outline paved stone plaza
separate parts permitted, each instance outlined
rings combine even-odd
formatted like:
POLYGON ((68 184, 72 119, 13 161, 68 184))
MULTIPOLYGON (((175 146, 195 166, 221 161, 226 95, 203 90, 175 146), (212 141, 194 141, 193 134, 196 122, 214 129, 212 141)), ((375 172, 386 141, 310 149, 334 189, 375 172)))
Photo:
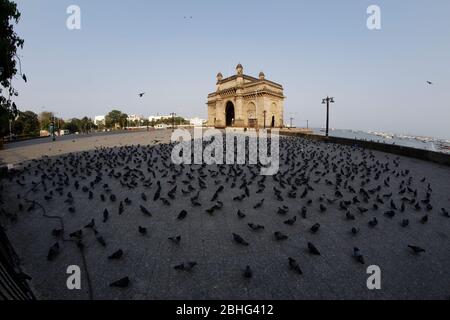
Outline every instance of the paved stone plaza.
POLYGON ((89 299, 88 282, 80 250, 69 234, 81 229, 88 274, 94 299, 448 299, 450 295, 450 220, 440 208, 450 211, 450 168, 419 160, 372 151, 290 137, 280 139, 280 174, 263 178, 256 166, 205 166, 197 165, 173 166, 170 159, 170 131, 153 131, 100 136, 11 147, 0 152, 2 162, 19 164, 20 173, 10 179, 1 181, 2 223, 22 262, 23 270, 32 277, 31 285, 39 299, 89 299), (68 290, 66 268, 70 265, 79 265, 82 272, 82 290, 68 290), (381 290, 367 290, 368 265, 378 265, 381 269, 381 290), (58 219, 44 217, 40 206, 28 201, 35 201, 44 207, 45 215, 63 217, 64 235, 55 237, 51 231, 62 228, 58 219), (127 288, 110 287, 111 283, 128 275, 130 282, 127 288), (58 241, 61 250, 51 262, 47 258, 49 248, 58 241), (176 270, 174 266, 191 261, 198 263, 191 271, 176 270), (92 228, 84 228, 95 218, 95 229, 106 242, 106 248, 99 243, 92 228), (295 259, 304 274, 299 274, 290 268, 288 257, 295 259), (353 255, 354 247, 359 248, 365 261, 362 265, 353 255), (234 240, 233 233, 240 235, 250 245, 244 246, 234 240), (407 245, 421 246, 426 252, 417 255, 407 245), (120 248, 123 252, 121 259, 107 259, 120 248), (309 241, 321 252, 315 256, 308 249, 309 241), (253 272, 251 279, 242 276, 247 265, 253 272), (265 226, 263 230, 253 231, 248 223, 265 226), (287 240, 277 241, 274 232, 288 236, 287 240), (223 204, 211 213, 205 211, 219 202, 223 204), (184 219, 176 219, 183 209, 188 213, 184 219), (181 236, 178 245, 167 238, 181 236), (139 226, 147 228, 145 236, 138 231, 139 226), (321 227, 313 233, 311 227, 318 223, 321 227), (159 182, 161 186, 160 196, 155 198, 159 182), (151 216, 141 211, 141 205, 150 212, 151 216), (376 217, 378 225, 368 225, 376 217), (356 235, 351 232, 352 227, 360 230, 356 235), (104 210, 110 213, 104 223, 104 210), (237 214, 238 210, 246 216, 241 218, 237 214), (264 198, 263 206, 255 207, 264 198), (211 200, 217 190, 217 200, 211 200), (120 215, 120 201, 124 207, 120 215), (408 219, 409 226, 401 226, 408 219))

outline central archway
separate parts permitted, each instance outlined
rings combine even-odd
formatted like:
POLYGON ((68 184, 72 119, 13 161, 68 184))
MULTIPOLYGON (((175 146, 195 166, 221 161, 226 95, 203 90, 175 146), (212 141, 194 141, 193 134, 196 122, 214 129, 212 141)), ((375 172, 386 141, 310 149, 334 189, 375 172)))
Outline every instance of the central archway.
POLYGON ((228 101, 226 105, 226 111, 225 109, 226 117, 226 126, 228 127, 232 126, 235 118, 235 112, 233 103, 230 101, 228 101))

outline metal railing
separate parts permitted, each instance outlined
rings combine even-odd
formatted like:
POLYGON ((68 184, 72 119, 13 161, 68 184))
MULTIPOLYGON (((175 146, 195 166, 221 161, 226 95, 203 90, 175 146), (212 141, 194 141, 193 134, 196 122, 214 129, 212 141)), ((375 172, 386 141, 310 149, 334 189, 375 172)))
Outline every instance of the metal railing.
POLYGON ((22 272, 19 266, 19 259, 12 246, 2 226, 0 224, 0 300, 35 300, 35 297, 27 282, 30 278, 29 276, 22 272))

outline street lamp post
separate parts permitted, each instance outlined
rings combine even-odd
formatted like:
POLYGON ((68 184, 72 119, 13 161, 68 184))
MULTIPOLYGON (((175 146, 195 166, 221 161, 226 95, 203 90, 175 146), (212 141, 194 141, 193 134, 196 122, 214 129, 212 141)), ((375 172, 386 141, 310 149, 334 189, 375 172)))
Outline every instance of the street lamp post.
POLYGON ((52 140, 54 141, 56 140, 55 125, 55 118, 56 117, 52 116, 52 140))
POLYGON ((176 114, 174 113, 169 114, 172 116, 172 132, 174 132, 175 117, 176 114))
POLYGON ((326 104, 327 106, 326 123, 326 137, 330 136, 329 135, 329 104, 331 103, 335 103, 334 98, 335 97, 328 97, 327 95, 327 97, 323 99, 322 104, 326 104))

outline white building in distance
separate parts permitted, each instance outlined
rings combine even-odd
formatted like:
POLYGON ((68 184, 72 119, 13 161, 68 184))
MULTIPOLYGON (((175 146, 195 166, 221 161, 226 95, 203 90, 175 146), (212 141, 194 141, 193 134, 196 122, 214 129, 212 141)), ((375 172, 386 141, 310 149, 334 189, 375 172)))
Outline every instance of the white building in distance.
POLYGON ((205 125, 206 125, 207 121, 207 120, 196 117, 189 119, 190 126, 191 125, 195 127, 201 127, 205 125))
POLYGON ((129 115, 127 119, 129 120, 127 121, 139 121, 144 119, 144 117, 145 116, 141 115, 131 114, 133 115, 129 115))
POLYGON ((105 125, 105 116, 103 115, 99 115, 101 116, 95 116, 94 121, 95 125, 97 125, 97 126, 101 124, 104 125, 105 125))
POLYGON ((149 116, 148 119, 150 122, 155 121, 161 120, 164 119, 168 119, 172 117, 170 116, 149 116))

